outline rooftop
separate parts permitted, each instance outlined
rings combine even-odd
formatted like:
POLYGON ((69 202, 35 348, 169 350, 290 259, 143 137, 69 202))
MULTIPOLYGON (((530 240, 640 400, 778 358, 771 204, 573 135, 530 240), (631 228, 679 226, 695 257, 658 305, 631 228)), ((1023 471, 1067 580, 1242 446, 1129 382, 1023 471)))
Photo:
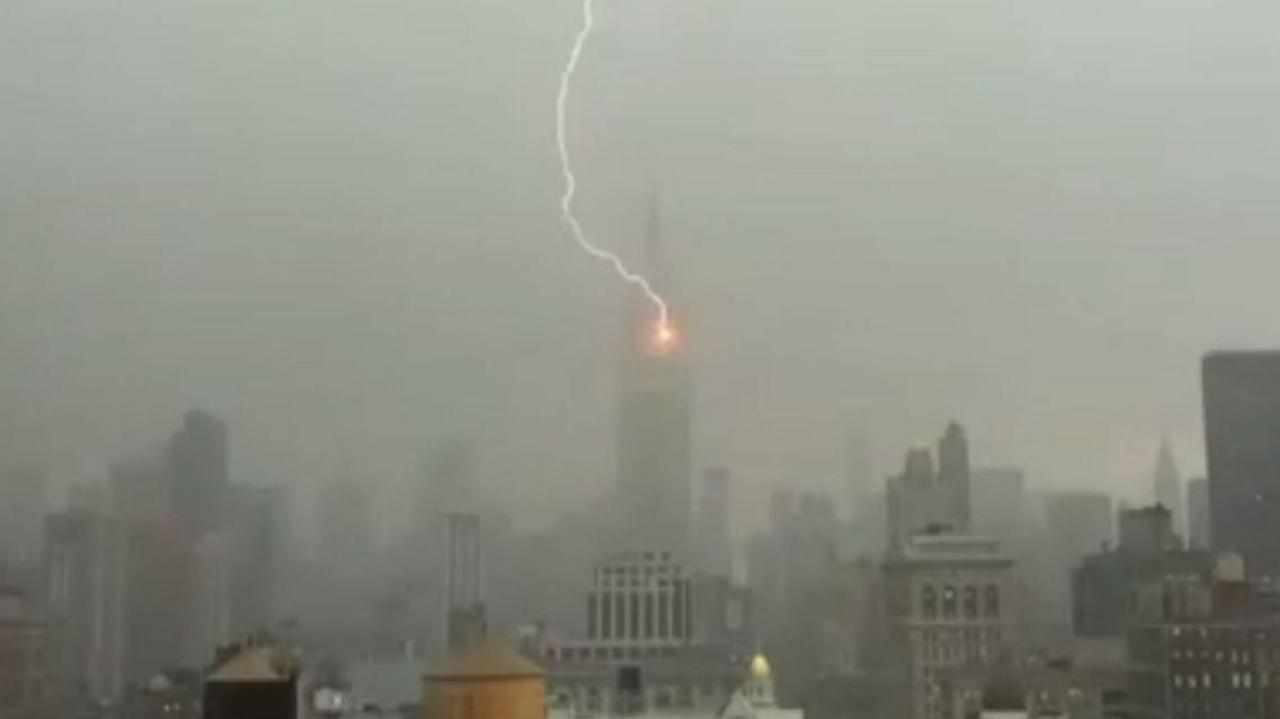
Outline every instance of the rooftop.
POLYGON ((484 639, 453 651, 438 665, 426 673, 426 678, 436 680, 466 680, 533 677, 542 677, 545 673, 542 667, 497 640, 484 639))

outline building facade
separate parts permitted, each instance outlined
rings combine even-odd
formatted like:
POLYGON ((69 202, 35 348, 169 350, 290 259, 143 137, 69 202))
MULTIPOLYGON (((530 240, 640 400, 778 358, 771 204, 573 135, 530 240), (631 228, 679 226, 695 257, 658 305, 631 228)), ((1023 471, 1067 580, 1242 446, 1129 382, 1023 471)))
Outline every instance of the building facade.
POLYGON ((46 604, 50 631, 50 663, 56 701, 65 706, 78 707, 87 702, 115 701, 121 697, 125 681, 127 532, 125 526, 109 518, 87 512, 53 514, 46 520, 45 545, 46 604))
POLYGON ((52 698, 49 671, 48 624, 34 609, 29 597, 21 590, 0 585, 0 717, 26 718, 47 716, 52 706, 52 698))
POLYGON ((971 478, 968 457, 968 446, 963 427, 951 421, 938 444, 938 464, 935 472, 933 458, 927 448, 915 448, 908 451, 901 474, 890 478, 887 483, 888 531, 887 543, 891 550, 900 547, 908 536, 932 529, 942 529, 955 533, 966 533, 971 527, 970 488, 971 478))
POLYGON ((1218 352, 1207 355, 1202 362, 1203 399, 1208 472, 1212 545, 1215 550, 1241 553, 1252 571, 1271 574, 1280 568, 1280 535, 1272 529, 1280 524, 1280 351, 1261 352, 1218 352))
POLYGON ((1001 548, 998 541, 974 536, 942 533, 913 535, 906 540, 898 551, 890 554, 883 566, 886 611, 890 635, 889 650, 898 669, 896 715, 906 719, 943 719, 952 715, 943 699, 944 675, 961 668, 988 666, 1014 655, 1017 645, 1018 611, 1013 573, 1014 562, 1001 548))
POLYGON ((1186 538, 1186 514, 1181 480, 1170 444, 1166 438, 1161 444, 1155 463, 1153 473, 1155 501, 1170 511, 1173 532, 1180 537, 1186 538))
POLYGON ((1209 488, 1207 478, 1193 478, 1187 484, 1186 490, 1187 518, 1187 543, 1189 549, 1206 550, 1211 549, 1210 509, 1209 502, 1209 488))
POLYGON ((1157 621, 1164 612, 1166 583, 1171 580, 1192 579, 1206 575, 1213 568, 1213 559, 1208 553, 1182 550, 1172 532, 1170 512, 1157 504, 1152 507, 1123 511, 1120 518, 1121 538, 1118 547, 1086 556, 1072 574, 1073 626, 1077 637, 1101 638, 1105 637, 1122 638, 1134 627, 1157 621))
POLYGON ((695 529, 697 540, 695 544, 696 569, 700 572, 731 577, 733 561, 731 545, 731 483, 729 471, 725 468, 713 468, 706 471, 703 476, 702 491, 698 503, 697 519, 695 529))
POLYGON ((586 600, 587 632, 583 639, 536 636, 527 649, 547 667, 552 706, 572 716, 648 713, 711 715, 742 682, 744 664, 749 654, 750 608, 743 590, 726 584, 727 578, 691 573, 670 551, 638 550, 610 554, 591 570, 586 600))
MULTIPOLYGON (((665 549, 689 558, 692 539, 692 410, 693 376, 686 360, 685 341, 675 313, 669 315, 667 328, 659 327, 659 317, 645 299, 636 297, 627 309, 621 354, 616 434, 617 483, 616 487, 617 539, 613 548, 648 547, 665 549)), ((653 204, 645 231, 644 264, 651 280, 661 287, 668 284, 657 207, 653 204)))

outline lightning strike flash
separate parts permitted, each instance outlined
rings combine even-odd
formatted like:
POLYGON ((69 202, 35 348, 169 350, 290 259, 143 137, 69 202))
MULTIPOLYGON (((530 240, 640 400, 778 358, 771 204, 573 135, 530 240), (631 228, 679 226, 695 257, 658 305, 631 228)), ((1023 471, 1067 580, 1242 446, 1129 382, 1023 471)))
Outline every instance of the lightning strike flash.
POLYGON ((620 278, 641 290, 657 309, 658 317, 653 339, 657 347, 669 349, 678 338, 671 323, 668 304, 644 275, 630 270, 618 256, 594 244, 586 235, 573 209, 577 186, 577 180, 571 165, 567 137, 566 107, 572 79, 579 63, 584 46, 594 27, 594 0, 583 0, 581 26, 575 37, 567 63, 561 75, 556 102, 556 137, 564 188, 560 203, 562 217, 579 246, 589 255, 610 265, 620 278))

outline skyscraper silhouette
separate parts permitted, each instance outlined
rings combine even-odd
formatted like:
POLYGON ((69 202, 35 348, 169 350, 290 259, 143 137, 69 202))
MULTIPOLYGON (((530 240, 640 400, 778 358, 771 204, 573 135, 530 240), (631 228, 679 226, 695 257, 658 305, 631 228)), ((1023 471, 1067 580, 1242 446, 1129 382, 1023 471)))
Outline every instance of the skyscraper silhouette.
MULTIPOLYGON (((672 550, 687 556, 691 527, 691 410, 692 376, 685 362, 682 333, 669 343, 662 343, 655 336, 657 317, 651 306, 638 297, 628 304, 621 362, 617 424, 617 506, 621 535, 617 539, 618 547, 672 550)), ((667 283, 659 211, 655 201, 650 207, 644 235, 644 270, 663 291, 667 283)), ((673 318, 679 334, 679 317, 673 318)))

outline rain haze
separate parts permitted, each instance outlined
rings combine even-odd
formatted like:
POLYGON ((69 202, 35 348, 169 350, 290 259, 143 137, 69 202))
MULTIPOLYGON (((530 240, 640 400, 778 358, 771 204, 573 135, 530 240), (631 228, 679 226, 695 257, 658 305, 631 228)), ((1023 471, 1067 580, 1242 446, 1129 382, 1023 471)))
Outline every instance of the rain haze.
MULTIPOLYGON (((781 483, 841 490, 846 474, 846 428, 863 427, 872 438, 876 478, 897 471, 905 447, 931 439, 948 417, 967 424, 977 460, 1024 465, 1032 487, 1083 487, 1140 497, 1159 438, 1167 434, 1189 474, 1203 470, 1197 361, 1208 347, 1265 345, 1278 339, 1271 299, 1280 148, 1275 141, 1279 9, 1257 2, 948 3, 920 1, 602 0, 569 107, 570 137, 581 182, 578 207, 591 238, 635 260, 649 206, 657 201, 673 289, 696 375, 695 465, 734 468, 737 511, 750 523, 762 518, 768 489, 781 483)), ((373 482, 398 483, 442 437, 464 437, 474 449, 478 481, 524 522, 546 523, 611 483, 616 364, 628 287, 574 248, 558 216, 551 101, 580 9, 574 2, 136 2, 117 4, 15 0, 0 10, 0 154, 0 427, 10 452, 34 458, 59 486, 99 478, 107 461, 163 435, 189 406, 215 410, 233 428, 233 476, 306 485, 349 465, 373 482)))
POLYGON ((372 0, 6 0, 0 15, 0 714, 10 719, 986 719, 1017 717, 1230 719, 1280 717, 1280 600, 1280 330, 1273 296, 1280 259, 1280 5, 1253 0, 372 0))

